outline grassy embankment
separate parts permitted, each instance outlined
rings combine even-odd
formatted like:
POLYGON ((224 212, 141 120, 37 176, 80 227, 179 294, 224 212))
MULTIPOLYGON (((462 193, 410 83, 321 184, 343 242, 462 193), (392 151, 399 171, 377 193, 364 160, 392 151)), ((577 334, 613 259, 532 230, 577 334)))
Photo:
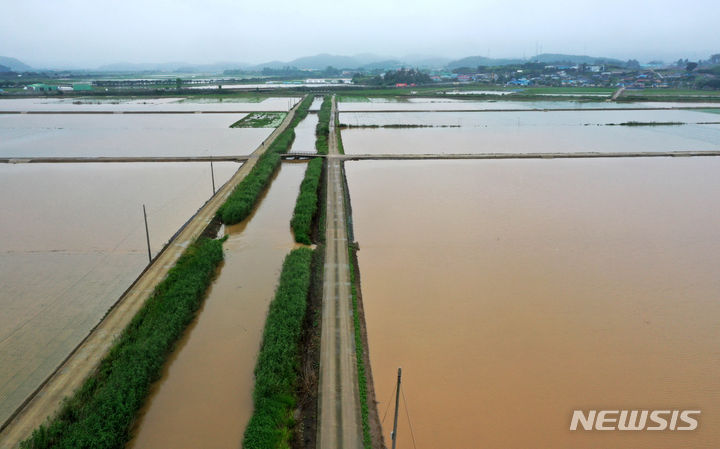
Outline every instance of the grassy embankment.
POLYGON ((359 125, 345 124, 339 124, 338 127, 340 129, 361 129, 366 128, 373 129, 388 128, 392 129, 413 128, 459 128, 461 125, 435 125, 413 124, 386 124, 382 125, 374 124, 359 125))
POLYGON ((288 113, 283 112, 256 112, 249 114, 231 125, 230 128, 278 128, 288 113))
POLYGON ((330 96, 325 96, 320 109, 318 112, 318 123, 316 127, 316 149, 319 154, 328 154, 329 148, 328 144, 329 130, 329 123, 331 111, 331 104, 332 100, 330 96))
MULTIPOLYGON (((344 147, 341 136, 341 126, 339 116, 339 114, 336 114, 335 119, 335 125, 337 129, 336 136, 337 134, 337 145, 338 153, 343 155, 345 154, 344 147)), ((339 101, 337 97, 336 98, 336 102, 338 102, 339 101)), ((336 103, 336 108, 338 107, 336 103)))
POLYGON ((159 378, 167 356, 173 351, 174 345, 193 318, 203 300, 217 268, 223 258, 222 241, 201 237, 186 250, 123 332, 97 369, 65 403, 57 416, 34 431, 31 437, 20 445, 23 449, 58 448, 76 449, 85 448, 123 448, 130 438, 130 429, 138 412, 142 406, 153 382, 159 378))
POLYGON ((367 376, 365 364, 364 343, 362 336, 362 329, 359 311, 358 288, 358 281, 356 278, 356 267, 355 262, 357 259, 356 253, 357 249, 353 243, 349 249, 350 276, 353 312, 354 332, 360 399, 363 436, 363 444, 365 449, 372 449, 370 432, 369 415, 367 376))
POLYGON ((320 158, 314 158, 308 164, 304 178, 301 184, 294 211, 291 221, 291 225, 295 238, 295 242, 309 245, 312 243, 311 238, 311 233, 313 220, 317 213, 319 200, 318 195, 320 182, 323 169, 323 160, 320 158))
POLYGON ((218 209, 218 215, 224 224, 235 224, 246 218, 250 213, 259 196, 268 184, 273 174, 280 165, 280 155, 288 151, 295 137, 294 127, 307 116, 308 110, 313 100, 313 95, 308 95, 300 104, 290 125, 271 142, 269 147, 258 159, 254 167, 232 192, 225 203, 218 209))
POLYGON ((289 253, 284 262, 274 300, 271 302, 265 326, 262 343, 255 370, 256 383, 253 393, 254 410, 244 434, 243 448, 248 449, 288 447, 294 425, 293 412, 296 406, 295 393, 299 376, 298 367, 301 358, 300 345, 307 305, 307 301, 311 280, 311 265, 314 252, 308 248, 299 248, 289 253))
POLYGON ((675 126, 684 125, 687 123, 681 122, 648 122, 631 121, 627 122, 617 123, 610 123, 606 126, 628 126, 632 127, 643 126, 675 126))

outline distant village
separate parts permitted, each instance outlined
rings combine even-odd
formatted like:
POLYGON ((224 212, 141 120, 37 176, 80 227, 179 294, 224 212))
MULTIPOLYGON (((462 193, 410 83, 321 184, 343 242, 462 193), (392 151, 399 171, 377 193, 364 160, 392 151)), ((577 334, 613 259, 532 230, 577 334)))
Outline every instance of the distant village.
POLYGON ((586 87, 590 88, 661 89, 671 88, 720 90, 720 53, 696 62, 684 59, 668 64, 657 61, 641 64, 637 61, 597 60, 588 63, 523 61, 502 65, 469 67, 456 65, 439 68, 404 68, 395 66, 391 69, 376 66, 371 69, 339 69, 329 66, 324 69, 299 69, 293 66, 255 71, 239 70, 225 70, 221 75, 188 73, 140 72, 129 78, 128 73, 23 72, 17 73, 9 70, 0 70, 0 94, 8 92, 3 89, 11 89, 13 93, 61 94, 65 92, 88 92, 99 90, 135 88, 168 89, 242 87, 236 84, 307 86, 338 85, 393 87, 398 88, 437 84, 449 85, 476 84, 498 87, 586 87))

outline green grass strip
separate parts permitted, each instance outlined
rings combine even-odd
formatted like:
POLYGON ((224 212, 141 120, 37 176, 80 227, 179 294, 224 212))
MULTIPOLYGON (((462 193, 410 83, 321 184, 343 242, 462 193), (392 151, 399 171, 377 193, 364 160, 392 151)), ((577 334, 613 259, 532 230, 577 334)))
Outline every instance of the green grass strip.
POLYGON ((295 389, 298 377, 300 354, 300 344, 311 278, 311 266, 313 251, 307 247, 291 251, 285 259, 274 299, 270 305, 265 325, 262 344, 255 369, 255 388, 253 393, 254 409, 253 414, 245 431, 243 445, 243 449, 278 448, 288 448, 294 421, 292 415, 296 406, 295 389))
POLYGON ((323 162, 321 158, 314 158, 309 162, 302 182, 300 188, 291 222, 291 226, 295 237, 295 241, 303 244, 310 245, 313 219, 317 213, 319 200, 318 196, 322 170, 323 162))
POLYGON ((349 250, 350 276, 354 325, 356 356, 357 364, 359 389, 361 406, 361 414, 363 434, 363 445, 365 449, 372 449, 369 420, 369 410, 367 394, 367 378, 365 369, 364 350, 359 313, 357 286, 355 274, 355 247, 351 246, 349 250))
POLYGON ((318 123, 316 127, 316 149, 318 154, 328 154, 329 149, 328 145, 329 131, 329 124, 331 109, 331 104, 332 100, 331 96, 325 96, 320 109, 318 112, 318 123))
POLYGON ((307 116, 308 110, 313 100, 313 95, 308 95, 300 104, 290 125, 275 138, 268 148, 258 159, 255 165, 247 175, 235 188, 226 201, 218 210, 217 214, 223 223, 228 224, 238 223, 248 217, 261 194, 268 184, 280 164, 280 154, 286 153, 290 148, 295 137, 294 128, 307 116))
POLYGON ((337 143, 338 153, 341 154, 345 154, 343 142, 342 140, 340 124, 339 119, 339 115, 336 115, 335 120, 336 131, 337 139, 337 143))
POLYGON ((152 295, 134 317, 97 369, 71 397, 67 399, 58 415, 35 430, 30 438, 22 443, 20 447, 26 449, 53 448, 57 449, 110 448, 123 448, 130 438, 130 429, 138 412, 142 406, 153 382, 160 378, 163 365, 186 327, 194 317, 204 298, 218 265, 223 260, 222 241, 200 238, 185 251, 163 281, 155 289, 152 295))

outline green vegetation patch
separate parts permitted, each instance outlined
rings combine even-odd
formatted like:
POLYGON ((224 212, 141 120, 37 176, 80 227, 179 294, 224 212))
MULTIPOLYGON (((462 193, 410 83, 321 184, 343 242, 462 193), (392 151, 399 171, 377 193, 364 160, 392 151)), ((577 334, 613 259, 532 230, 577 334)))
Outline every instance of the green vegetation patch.
POLYGON ((223 260, 222 241, 200 238, 185 251, 163 281, 157 286, 152 295, 134 317, 97 369, 85 382, 80 389, 67 399, 58 415, 35 430, 30 438, 20 444, 23 449, 55 448, 80 449, 123 448, 130 438, 130 428, 149 391, 151 383, 160 378, 163 366, 168 355, 173 351, 174 345, 195 315, 204 298, 218 265, 223 260))
POLYGON ((377 124, 355 125, 349 124, 339 124, 338 127, 342 129, 359 128, 368 128, 372 129, 385 128, 397 129, 406 128, 459 128, 461 125, 442 125, 420 124, 385 124, 381 125, 377 124))
POLYGON ((341 95, 336 97, 338 102, 361 103, 367 103, 371 102, 370 98, 365 96, 355 96, 345 95, 341 95))
POLYGON ((217 214, 224 224, 235 224, 245 219, 250 214, 260 195, 269 183, 272 176, 280 164, 280 154, 286 153, 290 148, 295 137, 294 129, 297 124, 305 118, 313 99, 312 95, 308 95, 300 104, 290 125, 272 141, 269 147, 258 159, 255 165, 247 175, 235 188, 226 201, 218 210, 217 214))
POLYGON ((295 237, 295 241, 303 244, 310 245, 313 220, 317 213, 319 200, 318 195, 323 165, 322 158, 314 158, 309 162, 302 182, 300 188, 291 222, 291 226, 295 237))
POLYGON ((318 123, 316 127, 316 149, 318 154, 328 154, 329 149, 328 145, 329 131, 329 124, 331 109, 332 98, 329 96, 325 96, 320 109, 318 112, 318 123))
POLYGON ((617 124, 613 123, 610 123, 606 126, 628 126, 632 127, 645 126, 678 126, 687 124, 682 122, 648 122, 632 121, 628 121, 630 122, 625 122, 617 124))
POLYGON ((369 410, 367 392, 367 378, 364 357, 364 350, 359 312, 357 285, 355 270, 356 250, 355 246, 349 247, 350 275, 353 314, 356 355, 361 408, 361 414, 363 434, 363 445, 365 449, 372 449, 369 420, 369 410))
POLYGON ((294 427, 293 412, 296 406, 295 395, 300 357, 300 340, 302 333, 311 279, 311 267, 313 251, 308 248, 299 248, 289 253, 284 262, 274 300, 270 305, 265 325, 262 344, 255 369, 255 386, 253 394, 254 410, 244 434, 243 449, 271 449, 288 447, 292 428, 294 427))
POLYGON ((597 87, 593 88, 589 87, 529 87, 521 89, 521 92, 529 94, 562 94, 579 95, 590 94, 599 95, 601 94, 610 96, 617 90, 613 88, 607 88, 597 87))
POLYGON ((249 114, 231 125, 230 128, 277 128, 288 114, 284 112, 255 112, 249 114))

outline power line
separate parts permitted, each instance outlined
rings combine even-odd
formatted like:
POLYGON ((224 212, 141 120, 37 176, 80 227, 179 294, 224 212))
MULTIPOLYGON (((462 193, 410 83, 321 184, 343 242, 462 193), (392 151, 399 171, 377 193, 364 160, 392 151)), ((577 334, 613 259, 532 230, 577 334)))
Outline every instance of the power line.
MULTIPOLYGON (((391 396, 392 397, 388 399, 387 404, 386 410, 383 416, 381 423, 382 425, 384 422, 386 417, 389 410, 390 406, 392 402, 391 400, 393 395, 395 394, 395 390, 394 389, 391 396)), ((396 387, 397 389, 397 386, 396 387)))
POLYGON ((406 415, 408 422, 409 427, 411 434, 414 449, 417 449, 414 434, 409 415, 408 407, 407 406, 406 399, 404 394, 404 390, 401 389, 402 396, 403 398, 403 402, 405 407, 406 415))

